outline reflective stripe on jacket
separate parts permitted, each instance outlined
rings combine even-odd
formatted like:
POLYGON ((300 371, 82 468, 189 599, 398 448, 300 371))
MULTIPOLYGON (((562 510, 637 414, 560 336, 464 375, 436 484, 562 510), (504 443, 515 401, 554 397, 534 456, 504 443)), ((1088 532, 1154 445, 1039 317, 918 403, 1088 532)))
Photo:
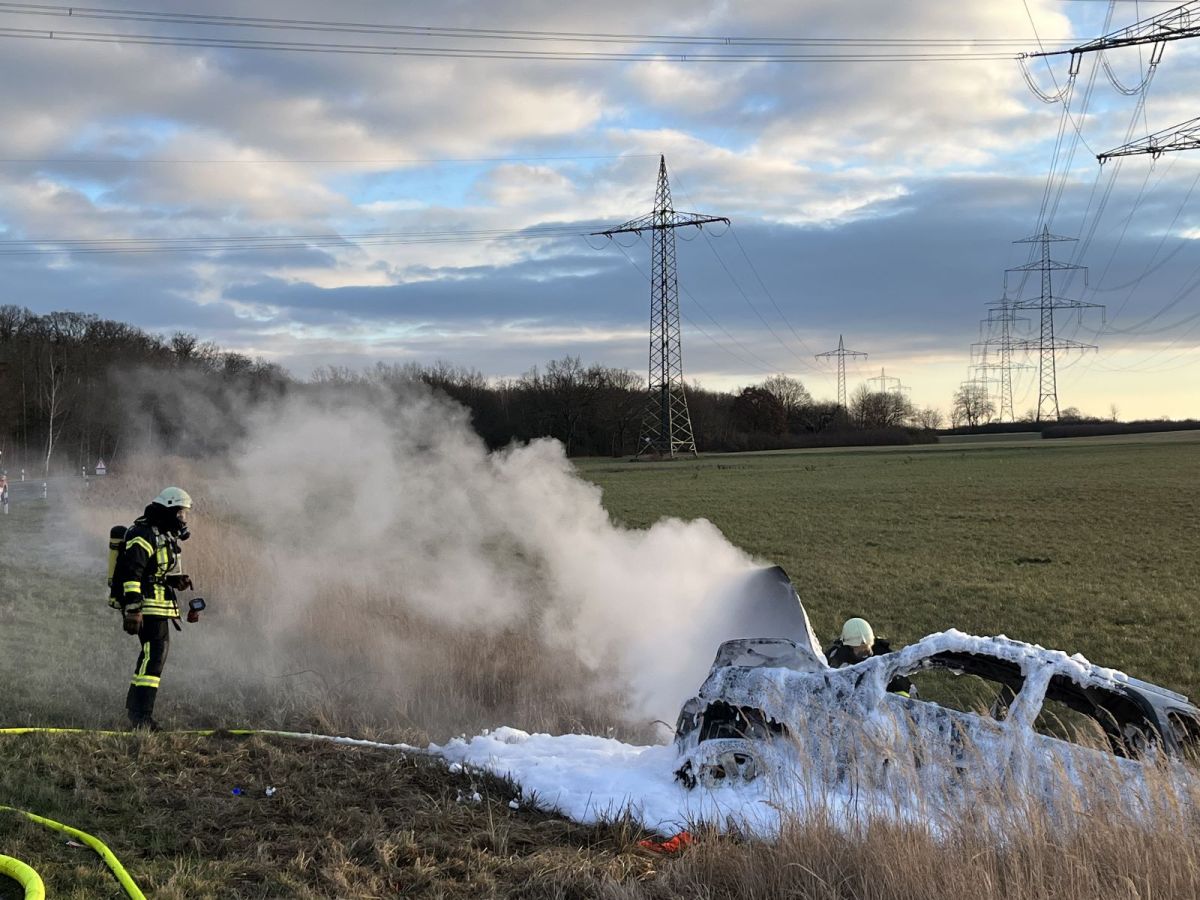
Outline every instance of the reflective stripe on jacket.
POLYGON ((166 576, 175 567, 179 553, 174 540, 153 526, 144 517, 138 519, 126 533, 122 548, 118 556, 113 576, 114 586, 120 585, 122 608, 139 608, 144 615, 178 618, 180 614, 174 590, 166 584, 166 576))

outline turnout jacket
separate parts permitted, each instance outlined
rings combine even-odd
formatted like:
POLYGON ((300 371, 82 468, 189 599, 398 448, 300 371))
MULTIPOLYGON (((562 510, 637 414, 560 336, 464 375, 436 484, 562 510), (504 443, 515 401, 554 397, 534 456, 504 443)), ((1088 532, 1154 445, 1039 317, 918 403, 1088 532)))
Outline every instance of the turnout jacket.
MULTIPOLYGON (((838 639, 833 644, 826 653, 828 664, 835 669, 855 664, 864 660, 856 657, 851 648, 838 639)), ((915 694, 911 680, 903 676, 897 676, 891 680, 887 688, 888 692, 911 696, 915 694)), ((892 648, 887 640, 877 639, 873 646, 871 656, 878 656, 892 652, 892 648)))
POLYGON ((113 573, 113 593, 118 594, 121 607, 125 610, 140 610, 144 615, 177 618, 180 614, 174 589, 168 584, 168 573, 177 572, 180 550, 176 539, 151 523, 149 513, 136 520, 126 533, 113 573))

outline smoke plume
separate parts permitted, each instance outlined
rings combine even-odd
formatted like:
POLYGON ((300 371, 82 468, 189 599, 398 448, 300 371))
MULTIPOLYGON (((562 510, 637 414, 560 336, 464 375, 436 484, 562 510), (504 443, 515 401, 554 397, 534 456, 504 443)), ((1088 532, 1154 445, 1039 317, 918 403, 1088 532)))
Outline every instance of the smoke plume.
MULTIPOLYGON (((663 519, 645 530, 616 525, 602 506, 600 488, 581 478, 557 441, 540 440, 490 453, 471 429, 467 411, 417 384, 398 390, 302 389, 245 411, 232 453, 185 466, 146 458, 124 480, 151 496, 168 476, 194 495, 193 538, 184 548, 189 570, 211 605, 202 627, 190 629, 172 661, 197 682, 220 678, 244 686, 285 678, 318 686, 333 706, 352 706, 361 718, 364 697, 372 716, 390 711, 430 733, 489 725, 594 728, 623 721, 674 720, 680 703, 698 687, 719 640, 730 636, 722 590, 753 562, 706 520, 663 519), (468 681, 474 709, 456 709, 468 681), (439 697, 436 723, 430 723, 431 697, 439 697)), ((323 717, 345 724, 336 707, 323 717)), ((192 418, 190 427, 220 428, 192 418)))

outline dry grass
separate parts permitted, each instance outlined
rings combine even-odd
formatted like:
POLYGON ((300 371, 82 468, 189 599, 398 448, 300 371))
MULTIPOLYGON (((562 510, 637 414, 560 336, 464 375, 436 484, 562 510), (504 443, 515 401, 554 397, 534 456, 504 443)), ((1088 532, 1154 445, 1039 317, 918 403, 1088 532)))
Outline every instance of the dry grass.
MULTIPOLYGON (((902 825, 891 814, 852 820, 845 809, 812 792, 806 817, 791 820, 771 842, 708 832, 676 858, 637 849, 640 830, 628 822, 585 828, 549 814, 506 806, 513 790, 502 781, 383 751, 265 739, 33 736, 0 738, 0 800, 77 825, 109 842, 150 896, 161 898, 485 897, 720 898, 1119 900, 1200 897, 1200 796, 1164 771, 1150 775, 1153 809, 1135 810, 1102 768, 1083 781, 1051 773, 1048 804, 1010 782, 971 781, 965 792, 938 792, 916 771, 890 776, 894 797, 918 801, 919 817, 902 825), (478 788, 482 803, 457 802, 478 788)), ((650 468, 593 469, 596 478, 619 486, 608 498, 630 522, 660 512, 709 515, 738 543, 812 577, 812 592, 827 624, 862 601, 863 583, 895 632, 1004 619, 990 629, 1072 648, 1076 620, 1099 648, 1141 654, 1153 678, 1187 689, 1196 679, 1194 660, 1143 654, 1150 630, 1136 604, 1101 605, 1091 617, 1074 616, 1129 558, 1157 607, 1175 608, 1195 585, 1196 560, 1173 535, 1195 516, 1196 483, 1183 478, 1174 449, 1134 451, 1142 468, 1129 479, 1107 451, 1091 451, 1099 468, 1074 482, 1065 446, 1044 457, 975 457, 940 454, 904 464, 902 454, 746 461, 744 470, 677 469, 666 480, 650 468), (1027 494, 1048 495, 1048 484, 1087 508, 1026 521, 1027 494), (1094 540, 1046 536, 1072 514, 1101 530, 1094 540), (1135 534, 1103 511, 1116 505, 1145 526, 1135 534), (1052 568, 1014 565, 1018 557, 1045 553, 1052 568), (797 508, 826 523, 819 532, 794 519, 797 508), (847 545, 861 549, 856 566, 844 565, 847 545), (1151 545, 1172 556, 1160 566, 1151 545)), ((414 615, 394 600, 394 587, 331 573, 319 592, 329 603, 281 618, 271 553, 249 527, 198 492, 202 525, 186 549, 213 613, 175 638, 160 706, 168 725, 308 728, 414 742, 506 722, 543 730, 638 733, 607 679, 543 645, 535 617, 501 635, 446 627, 414 615)), ((137 482, 97 482, 87 499, 48 508, 15 507, 0 533, 0 721, 9 724, 118 725, 134 647, 104 603, 99 578, 106 528, 141 508, 145 482, 203 484, 203 473, 169 460, 137 482)), ((34 826, 0 815, 0 850, 32 862, 46 878, 51 896, 77 899, 121 896, 95 857, 34 826)), ((1114 581, 1116 599, 1142 598, 1128 581, 1114 581)))
MULTIPOLYGON (((425 741, 515 722, 536 731, 647 734, 650 728, 625 721, 621 696, 609 674, 586 666, 571 654, 546 642, 536 613, 501 630, 446 625, 415 613, 403 600, 403 585, 378 583, 371 573, 331 564, 305 586, 318 602, 290 604, 281 575, 297 552, 256 533, 232 511, 198 491, 194 535, 185 546, 186 562, 209 606, 202 622, 174 636, 159 707, 166 722, 182 727, 233 727, 241 725, 346 733, 388 740, 425 741)), ((44 640, 13 642, 13 656, 24 656, 36 682, 0 701, 8 722, 101 725, 118 723, 135 645, 120 632, 118 618, 102 601, 103 552, 111 524, 129 522, 145 502, 145 484, 203 484, 203 470, 183 460, 154 460, 124 478, 97 480, 77 502, 27 513, 25 544, 36 546, 42 533, 82 532, 71 552, 76 565, 66 577, 56 572, 50 553, 35 553, 21 572, 10 571, 12 595, 63 590, 92 593, 97 602, 80 610, 86 638, 73 630, 71 647, 54 647, 53 656, 84 689, 73 695, 58 671, 52 679, 37 676, 44 640)))
MULTIPOLYGON (((803 819, 786 819, 780 836, 768 841, 696 828, 696 843, 674 858, 657 855, 636 846, 644 832, 627 820, 587 828, 537 810, 509 808, 513 786, 478 772, 449 773, 439 761, 389 751, 274 739, 155 735, 126 737, 30 736, 0 738, 0 797, 83 828, 107 840, 148 895, 158 898, 376 898, 388 897, 675 898, 894 900, 970 897, 974 900, 1117 900, 1200 897, 1200 837, 1195 788, 1183 788, 1166 770, 1149 773, 1155 816, 1135 815, 1101 770, 1093 779, 1058 779, 1051 804, 1006 784, 976 785, 974 794, 933 791, 921 798, 921 818, 900 825, 891 814, 853 815, 832 795, 814 796, 803 819)), ((0 815, 0 847, 36 865, 55 898, 115 898, 121 895, 110 875, 88 852, 67 848, 55 835, 18 819, 0 815)))
MULTIPOLYGON (((58 735, 0 738, 0 795, 12 804, 75 825, 107 841, 146 894, 159 900, 421 896, 457 898, 540 894, 544 885, 576 886, 645 877, 656 861, 634 847, 640 833, 626 826, 584 828, 554 816, 507 807, 516 792, 502 781, 475 773, 450 774, 440 762, 386 751, 279 740, 173 736, 111 737, 58 735), (479 791, 481 802, 459 802, 479 791), (268 799, 266 787, 278 788, 268 799)), ((78 899, 123 897, 114 879, 90 851, 66 848, 58 835, 17 817, 0 814, 0 848, 35 865, 46 881, 49 896, 78 899)), ((0 898, 12 897, 11 885, 0 881, 0 898)))

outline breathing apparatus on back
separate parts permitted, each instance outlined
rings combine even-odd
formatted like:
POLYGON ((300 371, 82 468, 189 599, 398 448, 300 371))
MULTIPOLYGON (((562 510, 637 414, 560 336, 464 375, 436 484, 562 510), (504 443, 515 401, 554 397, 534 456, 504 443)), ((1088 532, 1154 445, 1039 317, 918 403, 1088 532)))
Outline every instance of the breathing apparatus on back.
MULTIPOLYGON (((187 519, 193 501, 188 493, 177 487, 167 487, 145 509, 137 523, 150 526, 171 544, 174 551, 175 565, 164 576, 166 584, 173 589, 191 589, 191 578, 182 572, 179 542, 187 540, 190 536, 187 519)), ((124 552, 129 526, 115 525, 110 528, 107 573, 107 582, 109 590, 109 607, 120 610, 122 597, 121 586, 113 583, 115 571, 120 554, 124 552)), ((196 621, 200 610, 204 609, 204 600, 196 597, 189 605, 188 621, 196 621)))

